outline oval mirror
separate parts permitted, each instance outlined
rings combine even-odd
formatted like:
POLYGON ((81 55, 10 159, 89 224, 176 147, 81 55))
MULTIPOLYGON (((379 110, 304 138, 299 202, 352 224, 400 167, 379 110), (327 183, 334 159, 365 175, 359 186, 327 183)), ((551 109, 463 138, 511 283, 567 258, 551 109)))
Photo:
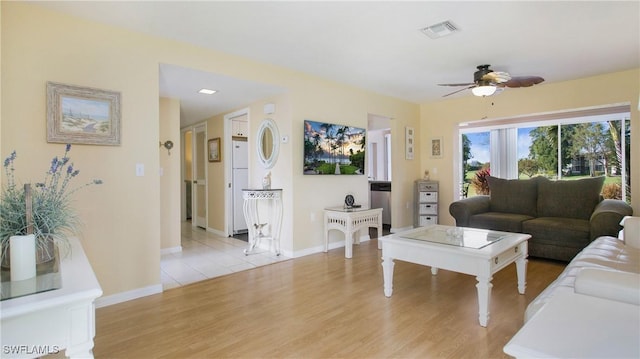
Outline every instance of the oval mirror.
POLYGON ((265 169, 271 169, 275 164, 278 156, 279 146, 279 135, 277 127, 275 123, 272 119, 268 118, 263 120, 257 134, 257 151, 259 160, 265 169))

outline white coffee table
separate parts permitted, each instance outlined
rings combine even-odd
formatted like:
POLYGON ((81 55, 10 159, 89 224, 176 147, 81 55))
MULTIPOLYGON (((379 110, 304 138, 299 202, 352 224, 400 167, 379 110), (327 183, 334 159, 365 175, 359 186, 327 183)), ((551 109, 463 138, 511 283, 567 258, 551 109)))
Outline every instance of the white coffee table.
POLYGON ((504 268, 511 263, 516 263, 519 293, 524 294, 526 286, 526 267, 528 252, 527 241, 531 235, 524 234, 494 231, 471 228, 455 227, 439 225, 432 225, 378 238, 382 245, 382 260, 384 283, 384 294, 388 297, 392 296, 394 259, 423 265, 430 266, 433 276, 437 274, 438 268, 476 276, 480 325, 486 328, 489 318, 489 308, 493 274, 504 268))

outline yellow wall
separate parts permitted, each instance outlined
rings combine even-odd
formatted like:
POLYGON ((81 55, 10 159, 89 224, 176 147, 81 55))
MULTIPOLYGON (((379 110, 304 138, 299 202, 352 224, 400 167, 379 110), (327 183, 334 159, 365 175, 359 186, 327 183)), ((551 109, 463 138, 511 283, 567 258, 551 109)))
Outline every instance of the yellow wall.
POLYGON ((180 103, 179 99, 160 98, 160 102, 159 137, 161 142, 172 141, 174 145, 171 151, 167 151, 164 147, 160 147, 159 155, 160 167, 160 199, 161 249, 173 249, 181 246, 181 228, 180 224, 181 204, 180 191, 174 189, 180 188, 181 171, 180 164, 180 151, 181 146, 180 125, 180 103))
MULTIPOLYGON (((367 92, 293 71, 182 43, 153 37, 56 13, 28 3, 2 2, 2 132, 0 154, 4 157, 14 149, 19 152, 18 167, 23 178, 40 176, 62 145, 46 143, 46 116, 45 83, 49 81, 120 91, 122 95, 122 144, 118 146, 75 146, 71 153, 76 166, 81 169, 80 181, 97 176, 106 183, 76 194, 76 205, 84 225, 81 240, 106 296, 149 288, 156 288, 160 284, 159 271, 161 240, 161 181, 159 175, 161 153, 158 144, 161 139, 158 64, 166 63, 277 85, 289 90, 288 95, 275 99, 277 112, 274 116, 281 134, 290 136, 289 144, 282 144, 278 162, 272 171, 273 186, 283 188, 285 202, 283 240, 292 252, 303 254, 310 248, 322 247, 322 208, 340 204, 347 193, 353 193, 359 203, 368 203, 367 177, 363 176, 313 177, 302 175, 302 126, 304 119, 367 127, 367 112, 395 118, 394 132, 403 135, 406 124, 419 129, 418 105, 367 92), (145 177, 135 177, 136 162, 145 165, 145 177)), ((413 161, 395 160, 394 170, 405 175, 396 177, 399 182, 410 182, 418 175, 418 158, 413 161)), ((264 170, 250 167, 251 186, 259 186, 264 170)), ((411 216, 403 216, 404 208, 393 215, 401 223, 410 223, 411 216)), ((398 201, 409 201, 411 189, 399 190, 398 201)), ((263 104, 251 104, 252 111, 260 120, 263 104)), ((403 154, 402 135, 399 142, 394 142, 395 153, 403 154)), ((255 134, 259 121, 251 121, 251 132, 255 134)), ((211 127, 207 136, 211 139, 219 130, 211 127)))
POLYGON ((82 183, 95 177, 104 180, 104 185, 91 187, 76 194, 75 206, 83 223, 81 241, 105 294, 110 294, 159 284, 160 238, 159 154, 158 149, 159 117, 158 62, 143 45, 150 42, 146 37, 49 13, 27 4, 2 2, 2 85, 6 90, 2 94, 2 158, 15 149, 18 153, 17 166, 18 174, 23 181, 38 181, 47 169, 52 157, 63 152, 64 144, 49 144, 46 140, 46 82, 51 81, 117 91, 121 92, 121 146, 76 145, 71 152, 71 158, 80 172, 77 183, 82 183), (145 165, 145 177, 135 177, 136 163, 145 165))
POLYGON ((454 181, 454 157, 458 123, 479 120, 483 118, 496 119, 531 114, 537 114, 623 103, 629 103, 631 110, 631 129, 632 161, 631 165, 632 195, 632 206, 636 214, 640 212, 640 155, 640 128, 638 108, 638 97, 640 93, 640 70, 633 70, 602 75, 571 81, 538 85, 530 88, 514 89, 507 89, 499 95, 483 98, 471 96, 432 103, 423 104, 420 111, 422 130, 419 134, 423 142, 427 142, 432 137, 441 135, 444 139, 444 156, 440 159, 432 159, 427 156, 422 157, 422 168, 431 170, 431 178, 440 180, 441 186, 440 195, 441 223, 450 224, 456 223, 448 212, 448 206, 457 191, 454 181), (434 174, 433 168, 437 168, 437 174, 434 174))
POLYGON ((224 148, 227 140, 224 135, 224 113, 213 117, 207 120, 207 140, 219 137, 221 140, 220 144, 221 148, 221 162, 207 162, 208 188, 207 186, 208 214, 207 227, 221 233, 225 233, 225 199, 226 189, 224 173, 224 166, 226 162, 230 160, 229 156, 224 156, 224 148))
MULTIPOLYGON (((81 240, 106 296, 159 286, 160 250, 164 233, 173 233, 176 229, 164 229, 162 222, 173 214, 163 213, 165 184, 158 174, 166 154, 157 144, 167 139, 161 126, 158 65, 165 63, 276 85, 288 90, 286 94, 250 104, 250 137, 257 132, 264 102, 276 103, 276 113, 270 116, 276 121, 281 136, 289 136, 289 143, 281 143, 278 161, 272 171, 272 187, 283 189, 284 203, 283 249, 297 256, 322 249, 322 208, 342 204, 345 194, 354 194, 357 203, 368 204, 368 182, 366 176, 303 176, 303 123, 305 119, 362 127, 366 127, 368 113, 392 118, 393 183, 392 220, 394 228, 403 228, 412 224, 413 181, 421 176, 424 169, 439 168, 432 178, 441 180, 441 212, 445 221, 451 221, 446 209, 453 196, 452 159, 455 124, 464 120, 560 110, 628 101, 632 103, 632 152, 637 153, 640 144, 637 107, 638 95, 638 70, 565 83, 540 85, 529 89, 510 89, 495 98, 495 105, 488 110, 483 100, 471 97, 418 105, 360 90, 297 72, 178 42, 157 38, 56 13, 28 3, 1 2, 2 72, 0 155, 3 159, 14 149, 18 151, 18 173, 22 179, 41 178, 52 156, 60 153, 63 145, 46 143, 46 114, 45 83, 52 81, 119 91, 122 95, 122 144, 118 146, 75 146, 71 154, 76 166, 81 170, 78 183, 97 177, 106 183, 77 193, 75 205, 84 224, 81 240), (421 150, 432 136, 444 137, 444 158, 431 160, 421 150), (404 130, 406 126, 414 127, 417 134, 414 160, 404 160, 404 130), (145 177, 135 177, 136 163, 145 164, 145 177)), ((254 141, 250 141, 250 186, 259 187, 265 171, 257 164, 254 141)), ((636 158, 632 168, 634 206, 637 212, 640 198, 640 177, 636 158)), ((216 205, 209 203, 209 228, 225 228, 216 205)), ((210 188, 224 187, 224 181, 211 175, 222 169, 223 163, 208 164, 210 188)), ((207 138, 223 137, 222 128, 209 123, 207 138)), ((335 242, 343 237, 333 235, 335 242)), ((172 141, 179 143, 179 134, 172 141)))

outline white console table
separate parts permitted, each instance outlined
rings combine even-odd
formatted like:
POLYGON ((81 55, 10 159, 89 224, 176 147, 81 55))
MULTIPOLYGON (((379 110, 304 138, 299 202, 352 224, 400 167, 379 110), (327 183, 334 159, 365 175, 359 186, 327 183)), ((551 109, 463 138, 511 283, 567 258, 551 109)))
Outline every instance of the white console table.
POLYGON ((352 246, 354 242, 354 234, 355 236, 355 243, 359 245, 360 237, 360 230, 372 227, 376 227, 378 236, 382 236, 382 208, 368 209, 370 208, 355 208, 333 207, 324 209, 324 252, 328 252, 328 234, 330 230, 338 230, 344 233, 345 237, 345 258, 352 258, 352 246))
POLYGON ((248 229, 249 248, 244 251, 245 255, 256 253, 261 241, 265 239, 270 241, 270 250, 273 246, 276 255, 280 255, 280 231, 282 220, 282 189, 242 189, 244 203, 243 210, 248 229), (265 234, 268 225, 269 231, 265 234))
POLYGON ((2 358, 33 358, 55 353, 66 348, 65 355, 71 358, 92 358, 93 340, 95 333, 95 299, 102 295, 102 290, 77 238, 70 238, 71 253, 60 260, 61 288, 1 301, 0 305, 2 358))

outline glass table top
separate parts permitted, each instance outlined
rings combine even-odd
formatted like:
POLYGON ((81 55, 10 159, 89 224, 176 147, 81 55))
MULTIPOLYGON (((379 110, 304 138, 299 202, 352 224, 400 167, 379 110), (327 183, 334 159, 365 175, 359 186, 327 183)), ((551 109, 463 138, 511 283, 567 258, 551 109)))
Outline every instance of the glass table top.
POLYGON ((0 300, 6 300, 57 289, 61 288, 62 284, 58 253, 55 254, 55 259, 45 263, 36 265, 36 277, 18 281, 10 281, 10 269, 6 268, 2 268, 0 272, 0 300))
POLYGON ((352 207, 340 206, 338 207, 331 207, 325 208, 325 210, 341 212, 353 212, 368 211, 372 209, 368 207, 352 207))
POLYGON ((425 229, 404 234, 399 234, 399 237, 435 243, 455 246, 475 249, 479 249, 496 242, 508 236, 508 233, 491 231, 480 229, 461 227, 433 226, 435 227, 425 227, 425 229))

